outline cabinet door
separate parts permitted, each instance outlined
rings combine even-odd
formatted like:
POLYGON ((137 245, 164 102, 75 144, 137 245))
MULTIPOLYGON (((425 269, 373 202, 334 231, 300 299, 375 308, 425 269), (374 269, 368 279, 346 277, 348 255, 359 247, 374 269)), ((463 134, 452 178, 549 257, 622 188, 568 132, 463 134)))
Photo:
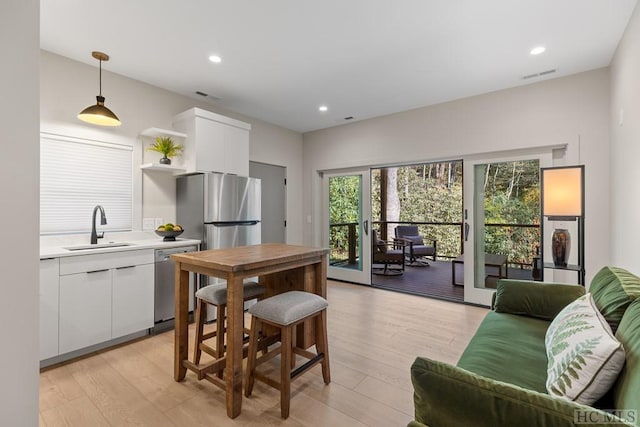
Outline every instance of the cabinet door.
POLYGON ((58 355, 58 326, 59 292, 59 259, 48 259, 40 261, 40 290, 39 294, 40 334, 40 360, 47 359, 58 355))
POLYGON ((195 136, 196 140, 195 147, 196 151, 195 160, 195 170, 202 172, 226 172, 224 148, 224 130, 227 125, 211 120, 197 117, 196 119, 196 132, 195 136))
POLYGON ((242 176, 249 176, 249 131, 234 126, 226 125, 224 130, 225 152, 225 172, 236 174, 242 176))
POLYGON ((111 328, 112 270, 100 270, 99 271, 73 274, 60 276, 60 302, 59 349, 62 354, 106 341, 111 340, 111 328))
POLYGON ((112 337, 115 338, 153 327, 154 323, 154 264, 146 264, 119 268, 113 270, 112 329, 112 337))

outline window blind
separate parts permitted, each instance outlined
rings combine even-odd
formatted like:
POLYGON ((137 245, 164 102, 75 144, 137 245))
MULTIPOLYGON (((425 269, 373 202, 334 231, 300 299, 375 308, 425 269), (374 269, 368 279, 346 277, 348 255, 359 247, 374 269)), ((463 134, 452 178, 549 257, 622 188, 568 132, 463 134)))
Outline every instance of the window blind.
POLYGON ((40 234, 87 232, 91 230, 92 209, 97 205, 103 205, 108 223, 103 226, 97 223, 100 230, 117 231, 132 229, 132 185, 133 147, 90 140, 53 135, 41 134, 40 167, 40 234))

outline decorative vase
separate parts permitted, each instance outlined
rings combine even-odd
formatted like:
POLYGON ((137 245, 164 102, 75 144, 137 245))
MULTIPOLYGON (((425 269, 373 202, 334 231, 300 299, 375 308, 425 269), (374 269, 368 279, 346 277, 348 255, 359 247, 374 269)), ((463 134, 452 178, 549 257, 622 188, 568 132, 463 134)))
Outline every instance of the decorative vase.
POLYGON ((161 164, 170 165, 172 160, 165 156, 166 157, 162 157, 159 162, 161 164))
POLYGON ((570 236, 568 230, 564 229, 557 229, 553 231, 552 240, 552 256, 555 267, 566 267, 569 258, 570 246, 570 236))

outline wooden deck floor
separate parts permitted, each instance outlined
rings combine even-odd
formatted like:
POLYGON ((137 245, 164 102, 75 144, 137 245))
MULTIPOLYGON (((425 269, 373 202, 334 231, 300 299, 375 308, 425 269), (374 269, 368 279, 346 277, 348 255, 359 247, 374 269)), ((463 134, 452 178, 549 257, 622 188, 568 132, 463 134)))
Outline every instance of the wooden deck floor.
MULTIPOLYGON (((464 291, 463 286, 452 285, 451 261, 429 261, 429 267, 420 267, 406 266, 403 275, 392 276, 372 275, 372 285, 381 288, 456 302, 464 302, 464 291)), ((509 278, 531 279, 531 270, 509 268, 509 278)), ((463 265, 459 263, 456 270, 456 283, 464 283, 463 265)), ((486 287, 495 287, 496 278, 491 276, 487 278, 486 287)))
POLYGON ((146 338, 45 371, 40 376, 40 426, 239 426, 279 425, 286 426, 405 426, 413 417, 412 388, 408 369, 416 356, 424 356, 450 363, 455 363, 485 314, 486 309, 371 288, 329 281, 328 292, 329 307, 328 321, 332 382, 327 387, 323 383, 319 366, 293 383, 290 418, 284 421, 279 418, 279 392, 258 382, 250 399, 244 399, 241 415, 232 421, 226 417, 224 392, 206 381, 198 381, 191 372, 182 383, 173 382, 173 331, 146 338))

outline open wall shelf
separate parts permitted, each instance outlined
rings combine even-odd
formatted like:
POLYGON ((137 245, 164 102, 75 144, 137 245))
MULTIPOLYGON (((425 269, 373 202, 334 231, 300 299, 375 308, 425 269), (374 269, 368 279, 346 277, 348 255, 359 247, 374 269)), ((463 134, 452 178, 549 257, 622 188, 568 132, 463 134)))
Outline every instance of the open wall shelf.
POLYGON ((179 168, 175 166, 156 163, 148 163, 140 165, 140 168, 145 171, 156 171, 172 173, 172 174, 177 175, 185 173, 186 169, 179 168))

